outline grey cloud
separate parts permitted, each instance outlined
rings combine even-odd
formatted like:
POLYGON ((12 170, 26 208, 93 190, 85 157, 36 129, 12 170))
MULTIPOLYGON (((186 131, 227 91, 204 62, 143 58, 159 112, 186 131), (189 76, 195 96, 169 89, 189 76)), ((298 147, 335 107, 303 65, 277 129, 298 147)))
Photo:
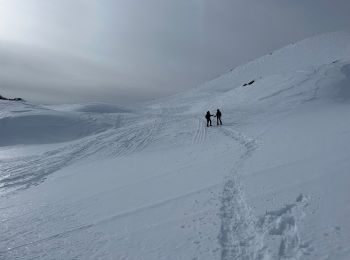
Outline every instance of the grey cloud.
POLYGON ((125 99, 130 99, 141 100, 157 94, 158 90, 124 74, 118 72, 116 68, 103 62, 82 57, 70 55, 58 52, 53 52, 48 50, 13 44, 0 44, 0 87, 4 95, 21 96, 30 100, 41 102, 71 102, 94 101, 116 101, 120 103, 125 103, 125 99))
POLYGON ((340 30, 349 28, 350 20, 346 10, 350 10, 350 3, 346 0, 306 0, 222 0, 218 1, 206 0, 137 0, 25 0, 4 0, 9 10, 15 10, 14 15, 0 17, 0 21, 6 30, 0 31, 0 38, 3 42, 0 46, 0 89, 12 93, 34 96, 31 92, 38 91, 43 95, 35 101, 54 102, 93 101, 134 102, 177 92, 194 86, 249 60, 260 56, 285 45, 322 32, 340 30), (10 39, 18 44, 9 43, 10 39))

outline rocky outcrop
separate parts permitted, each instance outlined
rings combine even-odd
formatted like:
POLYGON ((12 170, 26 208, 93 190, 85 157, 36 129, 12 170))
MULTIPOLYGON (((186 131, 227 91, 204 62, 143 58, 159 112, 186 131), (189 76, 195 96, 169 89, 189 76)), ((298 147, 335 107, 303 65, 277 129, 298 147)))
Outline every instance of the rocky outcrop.
POLYGON ((21 98, 7 98, 1 95, 0 96, 0 100, 4 100, 15 101, 25 101, 21 98))

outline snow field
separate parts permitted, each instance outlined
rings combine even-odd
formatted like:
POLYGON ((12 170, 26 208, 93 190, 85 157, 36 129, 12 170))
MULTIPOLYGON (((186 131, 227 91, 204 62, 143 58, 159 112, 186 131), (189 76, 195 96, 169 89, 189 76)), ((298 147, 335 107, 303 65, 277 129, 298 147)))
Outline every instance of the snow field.
POLYGON ((350 35, 342 32, 322 35, 294 44, 235 69, 229 73, 190 91, 147 104, 141 109, 130 110, 102 104, 72 105, 45 107, 21 103, 1 102, 0 130, 7 139, 0 140, 0 227, 0 259, 7 259, 271 259, 348 259, 350 255, 349 159, 350 124, 348 119, 350 90, 350 35), (218 107, 223 111, 223 126, 217 126, 205 128, 204 114, 208 109, 213 113, 218 107), (254 84, 242 86, 253 80, 254 84))

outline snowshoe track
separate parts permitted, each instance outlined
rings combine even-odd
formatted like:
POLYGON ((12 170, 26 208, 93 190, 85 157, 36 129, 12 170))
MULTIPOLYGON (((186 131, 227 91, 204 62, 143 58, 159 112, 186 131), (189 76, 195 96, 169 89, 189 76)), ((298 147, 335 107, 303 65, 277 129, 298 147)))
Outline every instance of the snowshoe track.
POLYGON ((221 200, 221 210, 220 208, 221 226, 220 233, 218 238, 221 246, 221 260, 242 259, 263 259, 267 257, 266 249, 264 246, 264 240, 263 235, 257 230, 255 217, 247 203, 244 197, 244 193, 237 180, 239 170, 240 170, 244 163, 253 153, 257 147, 256 141, 247 137, 243 134, 226 127, 221 127, 222 132, 243 147, 243 152, 236 163, 233 168, 232 174, 226 178, 223 189, 221 200))
POLYGON ((221 226, 219 238, 221 249, 221 260, 238 259, 263 259, 266 257, 266 253, 263 236, 256 228, 256 220, 245 200, 241 189, 235 177, 233 176, 225 181, 224 187, 221 200, 221 204, 222 204, 220 212, 221 220, 221 226))
POLYGON ((238 180, 239 176, 239 171, 243 166, 245 161, 253 155, 254 151, 258 148, 256 140, 247 137, 241 133, 225 127, 221 128, 224 134, 240 144, 244 149, 241 155, 233 168, 232 174, 226 178, 222 194, 220 214, 221 220, 221 227, 219 236, 219 240, 221 247, 221 260, 238 259, 250 260, 273 259, 300 259, 309 249, 307 244, 303 244, 299 236, 298 225, 303 217, 308 199, 302 194, 297 197, 294 203, 286 205, 280 209, 266 212, 263 216, 256 217, 246 201, 244 192, 238 180), (277 238, 278 242, 271 243, 271 240, 275 242, 277 238))

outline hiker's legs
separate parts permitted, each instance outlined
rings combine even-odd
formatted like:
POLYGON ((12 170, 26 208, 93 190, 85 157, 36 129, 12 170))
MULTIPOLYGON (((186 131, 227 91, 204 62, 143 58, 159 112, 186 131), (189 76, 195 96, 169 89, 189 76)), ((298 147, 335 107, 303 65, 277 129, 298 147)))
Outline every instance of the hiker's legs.
POLYGON ((221 126, 222 124, 221 117, 219 118, 218 119, 220 123, 221 126))
POLYGON ((207 118, 207 127, 209 127, 209 120, 207 118))

